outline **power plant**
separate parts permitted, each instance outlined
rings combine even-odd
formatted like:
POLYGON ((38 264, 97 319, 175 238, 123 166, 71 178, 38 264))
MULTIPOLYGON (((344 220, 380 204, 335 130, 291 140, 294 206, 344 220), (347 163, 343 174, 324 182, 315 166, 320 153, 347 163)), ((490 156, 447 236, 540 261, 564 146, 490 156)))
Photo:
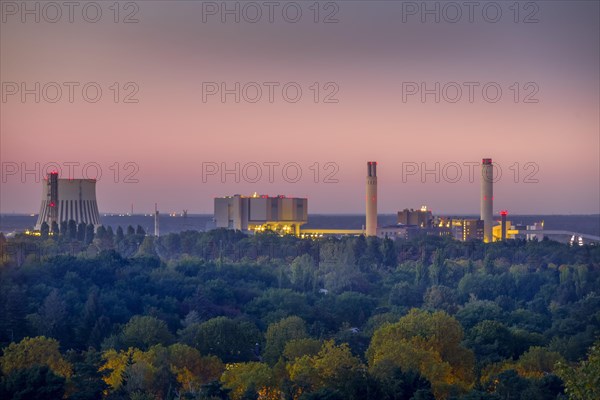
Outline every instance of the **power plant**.
POLYGON ((482 161, 481 189, 480 218, 483 222, 483 239, 485 243, 491 243, 493 240, 493 193, 493 166, 491 158, 484 158, 482 161))
POLYGON ((216 227, 254 232, 270 230, 285 234, 293 234, 303 237, 319 237, 325 235, 361 235, 408 239, 420 235, 449 236, 461 241, 482 240, 486 243, 511 239, 530 231, 535 233, 526 237, 544 237, 539 232, 543 229, 543 225, 532 227, 515 227, 507 219, 508 211, 501 211, 499 225, 494 221, 493 206, 493 193, 494 167, 491 158, 484 158, 482 162, 480 188, 480 218, 434 217, 432 211, 423 206, 419 209, 406 209, 398 212, 397 224, 382 227, 378 227, 377 161, 367 161, 365 205, 366 211, 363 229, 340 229, 323 228, 301 229, 302 225, 308 222, 307 199, 287 198, 281 195, 274 197, 263 195, 244 196, 238 195, 215 198, 214 219, 216 227))
POLYGON ((376 171, 377 163, 372 161, 367 163, 366 192, 366 228, 365 232, 366 236, 377 236, 377 176, 376 171))
POLYGON ((216 228, 226 228, 247 231, 258 231, 271 230, 284 233, 300 234, 300 227, 307 222, 307 198, 293 198, 282 195, 275 196, 261 195, 255 194, 251 196, 236 195, 214 198, 214 216, 216 228))
POLYGON ((81 223, 92 224, 96 226, 100 225, 100 221, 96 196, 96 180, 86 179, 60 179, 57 172, 48 173, 47 179, 42 182, 42 195, 40 212, 34 230, 40 230, 42 224, 46 222, 52 230, 53 222, 60 223, 64 221, 74 220, 77 224, 81 223))
MULTIPOLYGON (((397 224, 378 228, 378 215, 377 161, 367 161, 365 208, 365 223, 361 229, 315 228, 301 229, 308 221, 308 202, 306 198, 260 195, 243 196, 237 195, 214 198, 214 227, 240 230, 247 232, 259 232, 269 230, 282 234, 292 234, 302 237, 321 237, 325 235, 360 235, 409 239, 418 235, 449 236, 461 241, 482 240, 486 243, 518 238, 529 240, 540 240, 549 235, 568 235, 573 238, 579 237, 579 245, 583 239, 600 242, 600 237, 583 233, 559 230, 545 230, 543 221, 532 225, 514 224, 507 220, 508 211, 499 211, 500 220, 494 220, 493 205, 494 166, 491 158, 484 158, 482 162, 480 188, 480 219, 472 218, 435 216, 425 205, 418 209, 408 209, 398 212, 397 224)), ((42 195, 40 211, 33 231, 26 230, 26 234, 38 235, 43 224, 47 223, 51 231, 55 225, 72 220, 79 224, 101 226, 96 196, 96 179, 60 179, 57 172, 51 172, 42 183, 42 195)), ((158 237, 160 232, 158 207, 155 203, 154 218, 154 235, 158 237)), ((187 216, 187 210, 183 210, 184 221, 187 216)), ((133 215, 133 203, 129 216, 133 215)))

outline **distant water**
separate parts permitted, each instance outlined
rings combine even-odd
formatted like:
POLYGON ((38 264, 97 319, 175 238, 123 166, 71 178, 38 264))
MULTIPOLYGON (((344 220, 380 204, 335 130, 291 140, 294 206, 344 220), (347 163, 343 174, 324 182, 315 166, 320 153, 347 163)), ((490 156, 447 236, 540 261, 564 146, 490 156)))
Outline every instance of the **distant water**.
MULTIPOLYGON (((530 224, 540 221, 544 221, 544 228, 548 230, 564 230, 600 236, 600 214, 594 215, 525 215, 521 216, 515 215, 509 216, 509 220, 514 224, 530 224)), ((193 214, 186 217, 180 216, 161 215, 159 220, 161 234, 191 230, 203 231, 211 228, 212 215, 206 214, 193 214)), ((302 227, 314 229, 322 228, 339 229, 361 229, 364 224, 365 216, 359 215, 310 214, 308 223, 302 227)), ((118 226, 125 228, 129 225, 136 227, 140 224, 147 232, 152 233, 154 229, 154 219, 152 215, 142 215, 124 216, 108 215, 101 215, 101 222, 106 226, 111 226, 115 231, 118 226)), ((0 232, 6 233, 23 231, 34 227, 38 215, 33 216, 18 214, 0 214, 0 232)), ((378 222, 379 226, 391 225, 396 223, 396 214, 391 214, 378 215, 378 222)))
MULTIPOLYGON (((191 230, 203 231, 210 227, 213 216, 208 214, 204 215, 188 215, 187 217, 179 216, 160 215, 159 220, 160 230, 161 234, 191 230)), ((111 226, 115 231, 119 225, 125 230, 129 224, 135 228, 139 225, 148 233, 154 233, 154 216, 150 215, 125 215, 121 216, 108 214, 105 215, 101 214, 100 219, 101 223, 105 226, 111 226)), ((28 229, 32 229, 37 220, 37 216, 10 214, 0 214, 0 232, 6 233, 15 231, 19 232, 28 229)))

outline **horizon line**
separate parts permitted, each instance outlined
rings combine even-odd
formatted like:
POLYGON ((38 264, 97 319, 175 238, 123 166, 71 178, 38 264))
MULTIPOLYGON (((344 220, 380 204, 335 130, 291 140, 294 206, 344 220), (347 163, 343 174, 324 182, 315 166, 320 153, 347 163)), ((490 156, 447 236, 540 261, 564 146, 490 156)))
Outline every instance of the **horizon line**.
MULTIPOLYGON (((590 212, 578 212, 576 213, 508 213, 509 217, 511 216, 596 216, 600 217, 600 212, 596 213, 590 212)), ((134 214, 108 211, 100 211, 101 216, 153 216, 155 212, 151 211, 144 213, 132 213, 134 214)), ((307 215, 320 215, 343 216, 366 216, 366 213, 354 213, 350 212, 346 213, 322 212, 314 212, 307 215)), ((458 212, 454 213, 450 212, 441 212, 432 215, 437 216, 476 216, 481 214, 478 212, 472 213, 458 212)), ((31 217, 40 215, 38 213, 16 212, 0 212, 0 216, 26 216, 31 217)), ((188 212, 187 216, 210 216, 215 214, 213 213, 204 213, 206 212, 192 213, 188 212)), ((388 216, 397 215, 398 211, 394 212, 386 212, 378 213, 378 216, 388 216)), ((170 212, 163 212, 160 214, 169 216, 170 212)), ((177 216, 181 216, 181 212, 175 212, 177 216)))

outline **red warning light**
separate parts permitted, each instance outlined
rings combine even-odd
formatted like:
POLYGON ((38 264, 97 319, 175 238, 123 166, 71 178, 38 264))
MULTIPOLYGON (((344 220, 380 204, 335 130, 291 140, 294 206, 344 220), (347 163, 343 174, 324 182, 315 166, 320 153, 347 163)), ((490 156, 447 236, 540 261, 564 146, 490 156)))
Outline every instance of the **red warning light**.
POLYGON ((48 205, 51 207, 55 207, 55 203, 53 202, 52 202, 48 205))
POLYGON ((508 215, 508 211, 506 210, 502 210, 501 212, 500 210, 500 215, 504 216, 508 215))

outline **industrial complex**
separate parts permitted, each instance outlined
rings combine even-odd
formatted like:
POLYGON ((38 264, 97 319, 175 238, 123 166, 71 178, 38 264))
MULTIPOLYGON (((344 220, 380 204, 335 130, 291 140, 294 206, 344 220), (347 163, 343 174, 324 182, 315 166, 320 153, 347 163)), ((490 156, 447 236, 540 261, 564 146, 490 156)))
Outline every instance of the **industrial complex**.
POLYGON ((419 209, 405 209, 398 212, 397 224, 379 227, 377 221, 378 186, 377 177, 377 161, 367 161, 365 204, 365 223, 362 229, 302 229, 302 225, 308 222, 307 198, 290 198, 281 195, 275 196, 260 195, 256 194, 249 196, 238 195, 214 198, 214 218, 216 227, 240 230, 250 232, 270 230, 283 234, 293 234, 303 237, 330 235, 360 235, 408 239, 421 235, 448 236, 460 241, 481 240, 487 243, 520 237, 530 239, 543 239, 543 223, 537 223, 531 226, 514 226, 507 218, 508 213, 504 210, 500 212, 498 221, 494 220, 493 205, 493 164, 491 158, 484 158, 481 163, 480 218, 467 218, 434 216, 432 211, 423 206, 419 209))
MULTIPOLYGON (((571 242, 582 241, 582 235, 572 232, 546 231, 542 221, 531 225, 515 225, 508 218, 508 213, 505 209, 494 215, 493 166, 492 158, 483 158, 481 165, 480 192, 480 218, 437 216, 425 206, 415 209, 405 209, 398 211, 396 224, 378 227, 378 196, 377 161, 367 161, 365 197, 365 220, 361 229, 306 229, 302 227, 308 222, 308 199, 277 195, 273 196, 261 194, 243 195, 239 194, 214 198, 214 210, 213 227, 238 230, 250 233, 272 231, 282 234, 291 234, 301 237, 320 237, 326 235, 361 235, 397 239, 409 239, 423 235, 451 237, 459 241, 481 240, 487 243, 517 238, 542 240, 546 234, 572 235, 571 242)), ((34 229, 38 232, 45 221, 51 228, 56 223, 73 220, 78 224, 82 223, 100 226, 100 219, 96 197, 96 181, 88 179, 60 179, 57 172, 52 172, 43 180, 40 212, 34 229)), ((154 235, 159 237, 159 211, 155 204, 154 217, 154 235)), ((587 235, 586 239, 596 241, 596 237, 587 235)))

